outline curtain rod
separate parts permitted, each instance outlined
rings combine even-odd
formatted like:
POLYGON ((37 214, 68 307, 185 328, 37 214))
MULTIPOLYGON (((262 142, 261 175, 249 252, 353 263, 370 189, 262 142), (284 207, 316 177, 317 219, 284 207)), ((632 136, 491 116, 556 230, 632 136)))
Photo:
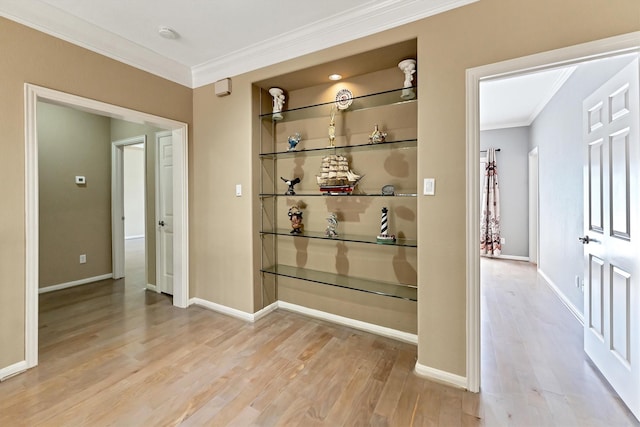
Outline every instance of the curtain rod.
MULTIPOLYGON (((498 148, 494 150, 497 152, 502 151, 500 150, 502 149, 498 148)), ((480 153, 485 153, 488 151, 486 150, 481 150, 480 153)))

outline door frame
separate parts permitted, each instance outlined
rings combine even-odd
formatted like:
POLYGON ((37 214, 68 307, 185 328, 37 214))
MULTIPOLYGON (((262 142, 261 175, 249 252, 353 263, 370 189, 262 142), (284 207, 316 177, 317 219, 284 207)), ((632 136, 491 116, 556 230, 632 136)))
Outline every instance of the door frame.
POLYGON ((28 368, 38 365, 38 338, 39 222, 38 149, 36 109, 38 100, 77 109, 94 114, 141 123, 146 123, 157 127, 171 130, 173 135, 174 159, 173 179, 174 189, 173 201, 175 218, 174 229, 174 287, 173 306, 187 308, 189 299, 189 286, 188 267, 189 263, 188 236, 188 124, 90 99, 31 84, 25 82, 25 245, 25 360, 28 368))
POLYGON ((534 147, 528 154, 528 189, 529 211, 528 227, 529 233, 529 263, 539 264, 539 175, 539 156, 538 147, 534 147), (533 251, 534 256, 531 255, 533 251), (535 205, 531 202, 534 201, 535 205))
POLYGON ((480 223, 479 200, 479 162, 480 140, 479 105, 479 82, 493 79, 519 75, 551 68, 576 64, 590 60, 640 52, 640 31, 550 51, 473 68, 467 69, 466 74, 466 252, 466 373, 467 390, 474 392, 480 392, 480 364, 481 352, 480 329, 481 325, 480 280, 479 227, 480 223))
MULTIPOLYGON (((111 148, 111 201, 112 245, 112 275, 115 280, 124 277, 125 273, 125 238, 124 221, 117 218, 123 218, 124 214, 124 147, 132 145, 143 144, 146 158, 146 134, 116 141, 112 141, 111 148)), ((146 206, 147 178, 145 173, 145 182, 144 186, 145 190, 145 230, 146 228, 146 214, 147 210, 146 206)), ((146 271, 146 256, 145 258, 145 273, 146 271)))

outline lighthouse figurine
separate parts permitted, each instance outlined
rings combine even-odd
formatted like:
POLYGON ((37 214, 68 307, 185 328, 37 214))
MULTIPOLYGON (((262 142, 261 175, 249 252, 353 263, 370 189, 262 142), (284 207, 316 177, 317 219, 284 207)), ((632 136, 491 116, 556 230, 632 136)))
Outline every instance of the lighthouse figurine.
POLYGON ((389 235, 388 232, 388 217, 387 219, 388 209, 385 207, 382 208, 381 224, 380 233, 377 237, 376 242, 380 244, 394 244, 396 240, 395 235, 389 235))

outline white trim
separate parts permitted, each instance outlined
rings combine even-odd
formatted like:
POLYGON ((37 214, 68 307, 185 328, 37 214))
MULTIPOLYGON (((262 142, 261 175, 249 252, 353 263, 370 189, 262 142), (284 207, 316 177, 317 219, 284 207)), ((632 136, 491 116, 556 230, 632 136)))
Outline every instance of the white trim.
POLYGON ((576 318, 583 327, 584 325, 584 319, 583 315, 579 310, 566 296, 548 276, 538 267, 537 271, 540 276, 554 293, 576 318))
POLYGON ((197 305, 210 310, 252 323, 264 317, 278 308, 278 303, 273 303, 255 313, 249 313, 199 298, 193 298, 189 299, 189 305, 197 305))
POLYGON ((82 97, 30 84, 25 82, 25 265, 25 359, 29 368, 37 365, 38 353, 38 263, 39 259, 38 188, 38 155, 36 109, 37 101, 46 101, 74 108, 91 113, 174 130, 174 151, 183 161, 174 166, 174 179, 180 183, 175 200, 179 200, 182 204, 174 206, 174 210, 179 213, 181 220, 175 227, 181 228, 178 243, 174 240, 174 244, 179 246, 179 256, 174 256, 174 271, 181 272, 176 280, 174 275, 174 306, 187 307, 189 287, 188 267, 189 263, 188 240, 188 194, 185 190, 187 183, 188 170, 187 157, 188 144, 187 137, 188 133, 187 124, 180 122, 82 97))
POLYGON ((35 89, 25 84, 25 358, 28 369, 38 364, 38 299, 39 277, 39 202, 37 130, 36 115, 38 94, 35 89))
POLYGON ((145 288, 150 291, 157 292, 155 293, 160 293, 160 292, 155 285, 151 284, 148 283, 145 288))
MULTIPOLYGON (((132 145, 142 144, 146 154, 146 134, 120 140, 112 141, 111 148, 111 218, 112 266, 113 278, 117 279, 125 277, 125 247, 124 240, 128 239, 124 235, 124 169, 124 147, 132 145)), ((144 179, 144 187, 145 199, 144 203, 145 209, 145 225, 146 223, 146 172, 144 179)), ((145 275, 146 273, 146 256, 145 258, 145 275)), ((145 157, 145 166, 146 164, 146 155, 145 157)))
POLYGON ((473 3, 479 0, 433 0, 429 1, 415 0, 387 0, 378 2, 370 2, 365 6, 360 6, 317 21, 313 23, 284 33, 192 67, 192 79, 194 89, 227 77, 237 75, 364 37, 473 3))
POLYGON ((21 361, 0 369, 0 382, 1 382, 13 376, 26 371, 29 367, 27 361, 21 361))
POLYGON ((278 301, 278 308, 294 312, 300 314, 338 324, 360 330, 411 344, 417 345, 418 340, 417 335, 377 325, 353 319, 298 305, 283 301, 278 301))
POLYGON ((173 256, 174 290, 173 305, 182 308, 187 308, 189 304, 188 286, 189 280, 189 227, 188 172, 189 168, 187 139, 188 137, 187 126, 185 123, 184 127, 174 128, 172 132, 173 154, 173 185, 174 227, 173 256))
POLYGON ((109 279, 112 279, 113 275, 110 273, 102 275, 96 276, 63 283, 55 285, 46 286, 38 289, 39 294, 51 292, 68 288, 87 284, 109 279))
POLYGON ((467 378, 444 371, 439 370, 431 367, 426 366, 416 362, 415 366, 414 371, 418 376, 431 380, 442 383, 459 388, 466 389, 467 383, 467 378))
POLYGON ((503 254, 495 256, 487 255, 481 255, 482 257, 496 259, 508 260, 517 261, 524 261, 528 262, 529 261, 529 257, 524 256, 506 255, 503 254))
POLYGON ((145 238, 145 235, 143 234, 141 235, 137 235, 127 236, 126 235, 124 239, 127 240, 141 239, 145 238))
POLYGON ((510 76, 561 66, 567 66, 590 60, 629 53, 640 50, 640 31, 626 34, 506 61, 468 69, 466 73, 466 202, 466 260, 467 264, 466 287, 467 336, 466 340, 467 390, 479 393, 480 384, 480 297, 479 234, 479 203, 478 199, 479 187, 479 153, 480 149, 479 138, 479 86, 481 80, 510 76))

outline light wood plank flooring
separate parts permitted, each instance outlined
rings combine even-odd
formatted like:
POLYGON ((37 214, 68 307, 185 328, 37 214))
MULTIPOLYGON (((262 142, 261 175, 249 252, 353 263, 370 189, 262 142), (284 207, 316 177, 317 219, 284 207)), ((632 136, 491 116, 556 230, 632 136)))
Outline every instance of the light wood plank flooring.
POLYGON ((527 264, 507 261, 483 260, 483 392, 477 395, 417 378, 412 371, 417 357, 414 346, 279 310, 252 325, 196 306, 185 310, 172 308, 169 297, 144 290, 141 278, 101 282, 40 296, 40 366, 0 384, 0 426, 205 426, 457 426, 462 425, 513 426, 635 426, 635 420, 596 372, 581 352, 581 327, 546 286, 536 280, 535 270, 527 264))

